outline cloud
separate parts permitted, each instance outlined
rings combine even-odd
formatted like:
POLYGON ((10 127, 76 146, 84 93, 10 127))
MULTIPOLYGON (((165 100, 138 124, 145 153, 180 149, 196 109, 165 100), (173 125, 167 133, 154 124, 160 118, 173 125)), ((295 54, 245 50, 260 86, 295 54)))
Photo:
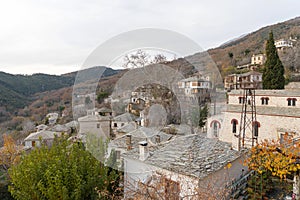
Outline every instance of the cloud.
POLYGON ((184 34, 194 40, 205 49, 215 47, 228 40, 239 36, 245 33, 253 31, 263 26, 286 20, 294 17, 298 14, 299 2, 291 0, 283 1, 263 1, 255 0, 246 2, 237 0, 221 1, 214 0, 206 1, 181 1, 177 0, 169 1, 140 1, 136 0, 128 1, 116 0, 118 1, 80 0, 51 1, 47 0, 37 1, 31 0, 25 1, 7 0, 2 2, 0 9, 0 22, 1 26, 0 37, 0 71, 28 74, 40 72, 58 74, 76 70, 81 66, 90 53, 99 45, 110 38, 123 32, 139 28, 164 28, 184 34))

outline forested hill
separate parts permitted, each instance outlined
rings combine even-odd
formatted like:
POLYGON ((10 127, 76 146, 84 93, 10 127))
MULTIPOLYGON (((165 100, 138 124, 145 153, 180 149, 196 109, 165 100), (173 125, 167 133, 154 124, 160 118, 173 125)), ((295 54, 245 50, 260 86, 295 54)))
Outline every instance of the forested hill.
MULTIPOLYGON (((1 111, 7 112, 11 112, 17 109, 22 108, 27 105, 31 102, 34 94, 49 91, 60 89, 66 87, 72 86, 75 80, 77 72, 68 73, 60 76, 56 75, 41 74, 41 73, 30 75, 17 75, 9 74, 4 72, 0 72, 0 117, 1 115, 1 111)), ((104 68, 106 69, 103 75, 105 77, 113 75, 119 72, 119 70, 114 70, 110 68, 104 68)), ((92 72, 96 67, 85 70, 92 72)))

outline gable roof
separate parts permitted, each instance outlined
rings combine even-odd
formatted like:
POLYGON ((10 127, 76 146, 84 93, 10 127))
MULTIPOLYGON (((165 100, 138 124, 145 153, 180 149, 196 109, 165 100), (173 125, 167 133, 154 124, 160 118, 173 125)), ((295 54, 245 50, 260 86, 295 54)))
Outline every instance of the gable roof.
MULTIPOLYGON (((189 176, 195 177, 200 179, 214 172, 223 168, 230 162, 235 160, 240 157, 241 153, 232 149, 230 143, 223 142, 216 139, 207 138, 201 135, 195 134, 175 138, 164 144, 159 145, 158 147, 149 149, 150 155, 144 162, 148 164, 174 172, 180 173, 189 176)), ((130 151, 122 155, 125 157, 138 160, 139 158, 139 150, 130 151)))
POLYGON ((127 135, 131 135, 132 138, 131 139, 133 148, 137 148, 139 142, 147 140, 150 144, 148 145, 155 145, 156 143, 155 138, 158 134, 160 137, 160 143, 165 142, 173 137, 173 135, 164 133, 164 132, 151 128, 143 127, 139 127, 139 128, 134 130, 127 134, 115 139, 110 142, 110 146, 118 148, 122 148, 127 149, 126 140, 127 135))
POLYGON ((137 117, 134 115, 130 113, 126 112, 127 113, 124 113, 113 118, 115 119, 112 120, 116 121, 125 122, 129 122, 134 121, 137 117))
POLYGON ((60 137, 61 135, 61 133, 60 132, 56 132, 45 130, 41 130, 43 131, 40 131, 32 133, 23 140, 26 141, 35 141, 40 139, 41 138, 42 140, 46 140, 53 139, 57 136, 60 137))

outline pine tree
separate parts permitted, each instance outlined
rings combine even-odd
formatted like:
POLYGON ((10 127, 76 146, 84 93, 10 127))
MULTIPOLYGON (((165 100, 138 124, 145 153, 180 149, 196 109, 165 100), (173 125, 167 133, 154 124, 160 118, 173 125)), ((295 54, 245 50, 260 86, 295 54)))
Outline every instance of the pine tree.
POLYGON ((269 39, 267 40, 266 49, 266 61, 263 74, 263 88, 266 89, 284 89, 285 81, 284 72, 284 68, 280 59, 279 58, 276 48, 274 44, 273 32, 269 32, 269 39))

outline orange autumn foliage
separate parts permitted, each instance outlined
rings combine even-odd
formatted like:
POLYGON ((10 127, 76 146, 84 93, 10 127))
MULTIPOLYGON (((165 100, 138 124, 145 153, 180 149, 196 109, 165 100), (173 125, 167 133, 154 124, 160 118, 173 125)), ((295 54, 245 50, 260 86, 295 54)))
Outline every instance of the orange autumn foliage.
POLYGON ((6 170, 12 166, 13 165, 17 164, 20 160, 21 151, 21 147, 17 145, 16 144, 14 140, 11 136, 4 134, 3 137, 4 142, 4 146, 0 149, 0 165, 2 165, 5 170, 6 168, 6 170))
POLYGON ((296 141, 291 137, 286 133, 282 141, 283 142, 278 141, 270 140, 272 141, 265 140, 250 150, 248 160, 247 158, 246 162, 249 168, 262 174, 264 171, 270 171, 273 176, 277 176, 281 178, 286 178, 286 176, 300 170, 300 163, 296 161, 298 161, 300 157, 300 143, 296 141))

